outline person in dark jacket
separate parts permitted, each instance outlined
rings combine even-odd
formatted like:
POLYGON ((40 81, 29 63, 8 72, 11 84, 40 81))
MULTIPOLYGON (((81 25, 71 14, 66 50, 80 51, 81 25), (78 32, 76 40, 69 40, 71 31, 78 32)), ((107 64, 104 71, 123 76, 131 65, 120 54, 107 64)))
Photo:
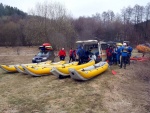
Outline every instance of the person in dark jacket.
POLYGON ((65 60, 66 54, 66 52, 63 47, 59 52, 58 55, 60 58, 60 60, 65 60))
POLYGON ((127 62, 130 66, 130 56, 131 58, 133 48, 131 46, 127 45, 128 47, 128 54, 127 58, 127 62))
POLYGON ((83 48, 80 46, 79 46, 76 53, 77 53, 79 61, 79 65, 80 64, 84 63, 85 52, 83 48))

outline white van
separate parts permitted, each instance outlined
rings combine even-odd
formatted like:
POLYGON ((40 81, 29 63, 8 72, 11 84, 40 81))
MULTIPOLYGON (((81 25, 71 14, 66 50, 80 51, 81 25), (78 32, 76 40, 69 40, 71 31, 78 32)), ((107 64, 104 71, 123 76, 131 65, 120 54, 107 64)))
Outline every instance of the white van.
POLYGON ((105 61, 106 59, 106 49, 108 46, 109 45, 105 42, 100 41, 96 40, 85 40, 83 41, 76 41, 76 46, 79 47, 77 46, 82 46, 85 51, 87 51, 91 50, 92 56, 89 56, 89 59, 93 59, 97 62, 101 61, 105 61))

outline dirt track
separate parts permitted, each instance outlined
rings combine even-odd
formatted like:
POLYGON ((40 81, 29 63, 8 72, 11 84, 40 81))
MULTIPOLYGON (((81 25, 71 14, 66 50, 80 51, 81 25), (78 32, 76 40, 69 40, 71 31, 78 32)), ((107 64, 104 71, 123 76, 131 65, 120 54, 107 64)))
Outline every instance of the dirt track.
MULTIPOLYGON (((34 78, 30 76, 22 75, 19 73, 11 74, 7 74, 0 69, 0 113, 21 113, 19 112, 27 113, 31 112, 35 113, 71 113, 69 112, 75 113, 79 112, 80 113, 137 113, 150 113, 150 61, 144 62, 139 62, 135 61, 130 64, 132 65, 127 65, 127 69, 120 69, 115 65, 111 68, 117 72, 117 74, 113 76, 110 69, 101 75, 94 78, 88 81, 84 82, 75 81, 69 78, 67 79, 58 80, 55 76, 47 76, 38 78, 34 78)), ((19 56, 17 53, 17 48, 0 48, 0 64, 14 64, 31 62, 32 57, 39 51, 36 47, 28 48, 23 47, 18 50, 19 56)), ((134 55, 141 55, 135 51, 134 55)), ((58 61, 57 57, 54 61, 58 61)))

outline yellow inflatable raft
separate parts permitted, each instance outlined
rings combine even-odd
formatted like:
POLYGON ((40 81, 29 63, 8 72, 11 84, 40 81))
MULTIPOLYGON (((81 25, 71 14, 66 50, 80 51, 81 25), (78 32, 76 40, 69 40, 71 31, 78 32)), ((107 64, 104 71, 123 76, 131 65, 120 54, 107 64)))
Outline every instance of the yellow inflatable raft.
POLYGON ((70 67, 76 65, 78 65, 78 62, 71 62, 73 63, 65 64, 59 64, 55 65, 57 64, 53 65, 47 66, 42 67, 44 66, 34 67, 26 66, 22 66, 27 74, 34 76, 40 76, 49 75, 52 73, 50 72, 53 67, 70 67))
POLYGON ((13 72, 11 73, 16 72, 17 72, 16 67, 15 69, 14 65, 0 65, 0 66, 4 71, 9 72, 13 72))
POLYGON ((87 80, 92 78, 98 75, 107 70, 109 65, 108 64, 107 62, 100 62, 96 64, 88 67, 84 68, 78 70, 74 68, 69 68, 69 73, 72 79, 79 80, 87 80))
MULTIPOLYGON (((61 67, 53 67, 51 71, 51 73, 55 75, 59 78, 63 78, 64 77, 69 76, 69 70, 67 70, 71 67, 67 67, 63 66, 61 67)), ((96 63, 94 62, 96 61, 92 60, 87 63, 80 65, 73 66, 70 68, 73 68, 77 70, 81 69, 82 68, 86 68, 84 67, 90 66, 96 63)))
POLYGON ((33 67, 39 67, 50 66, 54 65, 65 64, 67 62, 65 61, 58 61, 60 62, 55 62, 51 63, 47 64, 49 63, 43 64, 32 65, 28 65, 24 64, 26 65, 22 64, 21 65, 21 66, 25 65, 24 66, 35 68, 33 67))
POLYGON ((15 67, 17 71, 21 73, 26 74, 22 66, 20 65, 16 65, 13 67, 15 67))
POLYGON ((61 64, 65 64, 67 62, 63 61, 58 61, 60 62, 50 63, 39 63, 34 65, 30 64, 27 64, 15 65, 15 69, 16 68, 18 72, 25 74, 27 74, 23 67, 21 66, 33 67, 31 68, 40 67, 49 66, 61 64))
MULTIPOLYGON (((19 72, 16 67, 20 66, 19 65, 0 65, 0 66, 4 71, 9 72, 13 72, 11 73, 15 72, 19 72)), ((45 62, 37 63, 23 64, 24 65, 33 65, 31 66, 35 65, 38 65, 51 64, 51 61, 47 61, 45 62)), ((24 70, 20 67, 20 71, 21 69, 22 71, 24 70)))

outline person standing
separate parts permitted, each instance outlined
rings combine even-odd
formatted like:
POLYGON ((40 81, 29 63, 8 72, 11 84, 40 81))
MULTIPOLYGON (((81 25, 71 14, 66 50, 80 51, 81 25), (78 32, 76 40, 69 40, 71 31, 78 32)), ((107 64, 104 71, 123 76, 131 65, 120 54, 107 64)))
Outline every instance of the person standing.
POLYGON ((117 46, 117 62, 119 65, 120 67, 120 61, 121 63, 120 58, 121 54, 122 46, 117 46))
POLYGON ((106 49, 106 58, 107 56, 106 60, 109 61, 108 52, 109 54, 109 44, 106 49))
POLYGON ((74 55, 72 47, 69 52, 69 58, 70 56, 69 63, 72 61, 74 61, 74 57, 73 59, 74 55))
POLYGON ((60 60, 65 60, 66 54, 66 52, 63 47, 59 52, 58 55, 60 58, 60 60))
POLYGON ((127 54, 128 50, 128 48, 126 43, 123 43, 123 45, 121 51, 121 62, 120 67, 121 69, 124 64, 124 69, 126 69, 127 59, 128 52, 127 54))
POLYGON ((84 49, 80 46, 79 45, 77 52, 78 58, 79 60, 79 64, 82 64, 84 61, 85 53, 84 49))
POLYGON ((112 46, 109 46, 108 50, 107 48, 107 53, 109 65, 112 65, 112 56, 113 50, 112 46))
POLYGON ((113 64, 117 64, 117 49, 118 49, 116 45, 115 45, 113 49, 113 55, 112 53, 113 60, 113 64))
POLYGON ((76 50, 73 50, 73 61, 76 61, 76 50))
POLYGON ((131 58, 133 48, 131 46, 127 45, 128 49, 128 54, 127 58, 127 62, 130 66, 130 56, 131 58))

